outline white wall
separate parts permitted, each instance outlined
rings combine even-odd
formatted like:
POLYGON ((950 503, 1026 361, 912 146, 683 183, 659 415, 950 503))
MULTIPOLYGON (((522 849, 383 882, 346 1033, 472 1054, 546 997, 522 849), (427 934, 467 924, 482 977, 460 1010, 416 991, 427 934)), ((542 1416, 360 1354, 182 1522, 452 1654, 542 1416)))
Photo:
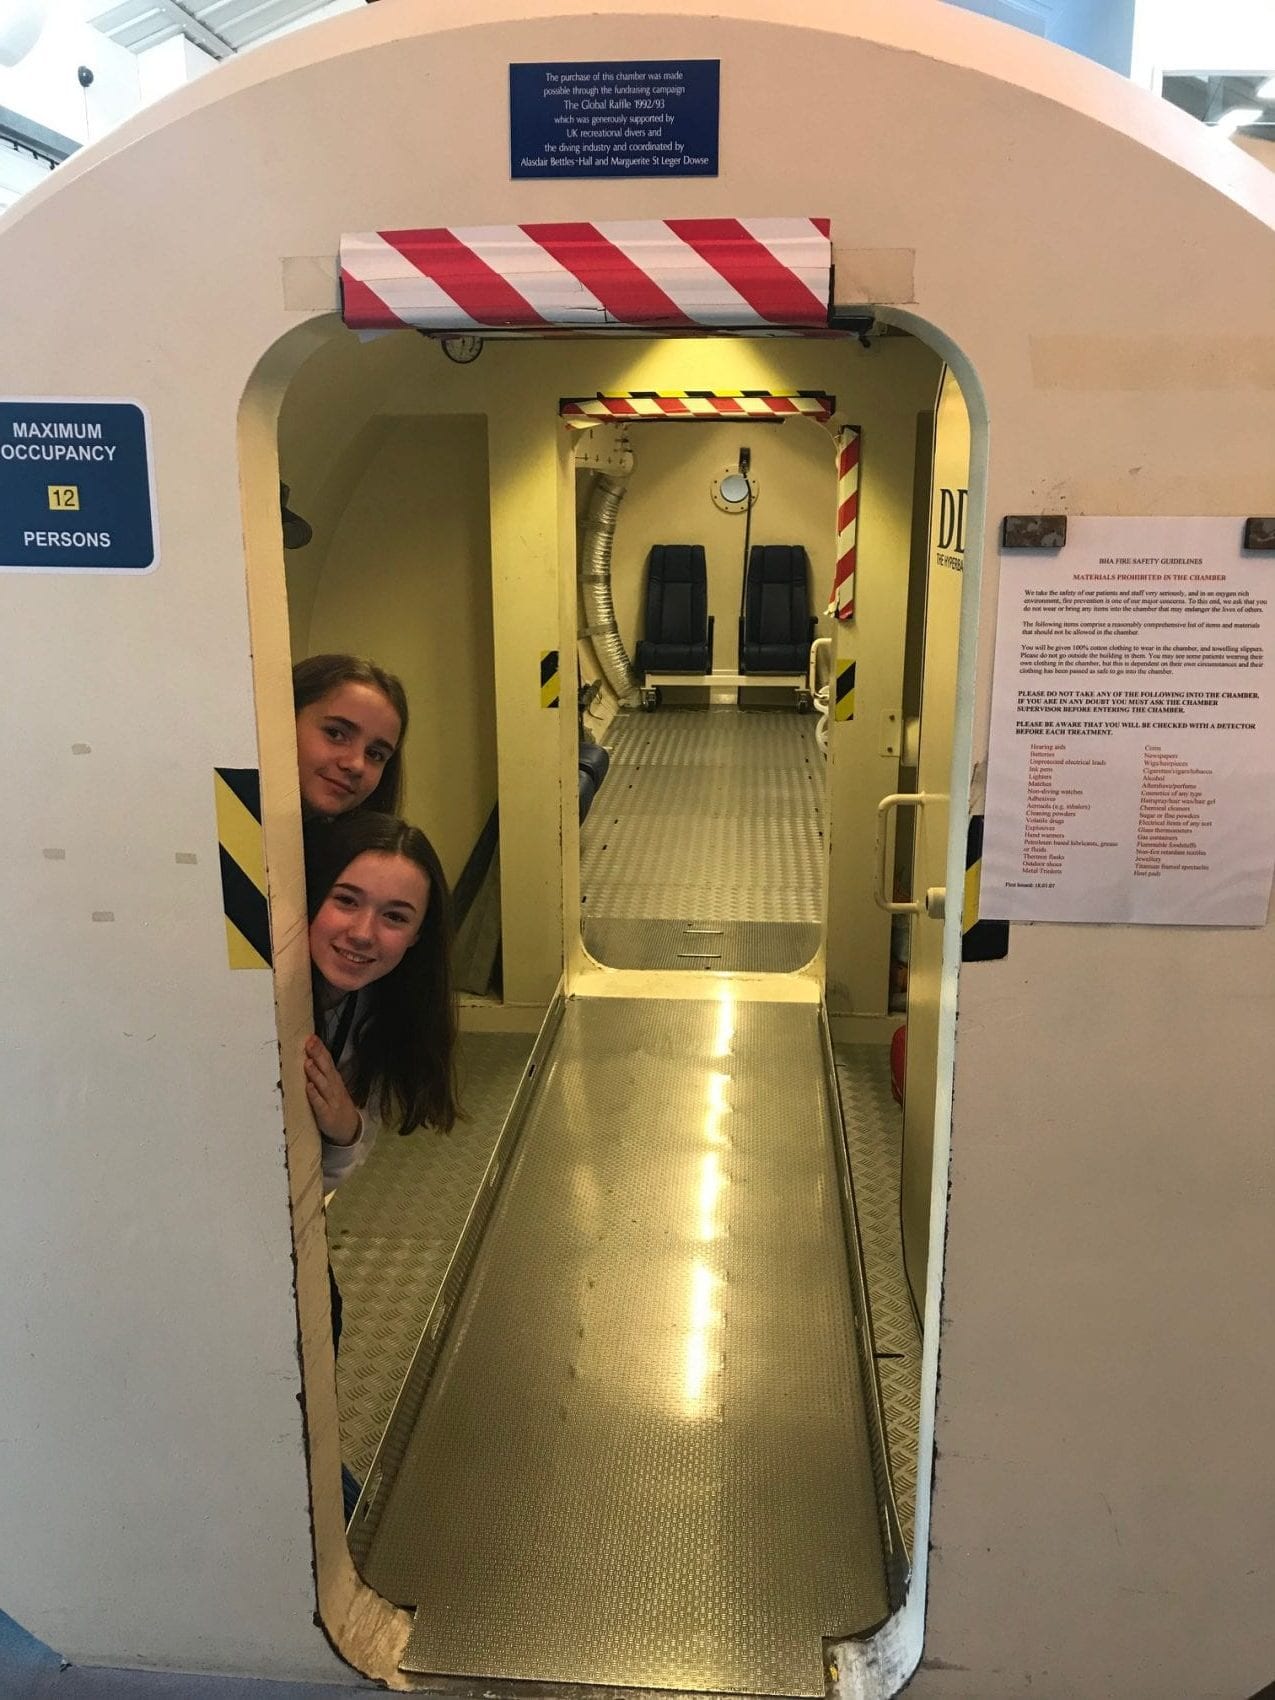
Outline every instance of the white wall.
POLYGON ((1138 0, 1066 0, 1049 26, 1048 35, 1050 40, 1078 52, 1123 75, 1129 75, 1132 62, 1135 21, 1138 0))
POLYGON ((1150 84, 1166 73, 1194 71, 1275 72, 1275 15, 1269 0, 1212 0, 1206 5, 1197 0, 1139 0, 1135 27, 1132 74, 1138 82, 1150 84))
POLYGON ((218 60, 182 35, 177 35, 137 55, 139 106, 145 106, 215 68, 218 60))
MULTIPOLYGON (((109 10, 100 0, 48 0, 46 22, 33 47, 14 66, 0 64, 0 104, 80 144, 99 138, 139 110, 214 69, 218 60, 181 34, 136 53, 117 44, 88 20, 109 10), (93 82, 85 90, 76 76, 81 65, 93 71, 93 82)), ((0 144, 0 212, 40 179, 8 157, 10 150, 0 144)), ((275 32, 283 36, 361 5, 365 0, 332 0, 275 32)))
POLYGON ((2 212, 22 194, 39 184, 48 173, 50 168, 46 163, 0 142, 0 212, 2 212))
POLYGON ((951 4, 1055 42, 1127 76, 1130 69, 1135 10, 1139 0, 947 0, 951 4))
POLYGON ((85 22, 81 0, 53 0, 48 21, 32 51, 14 67, 0 66, 0 104, 80 143, 98 138, 135 111, 141 101, 137 58, 85 22), (83 64, 94 73, 94 82, 85 90, 78 81, 77 70, 83 64))
POLYGON ((1050 17, 1061 0, 947 0, 949 4, 956 5, 962 9, 1042 36, 1046 34, 1050 17))

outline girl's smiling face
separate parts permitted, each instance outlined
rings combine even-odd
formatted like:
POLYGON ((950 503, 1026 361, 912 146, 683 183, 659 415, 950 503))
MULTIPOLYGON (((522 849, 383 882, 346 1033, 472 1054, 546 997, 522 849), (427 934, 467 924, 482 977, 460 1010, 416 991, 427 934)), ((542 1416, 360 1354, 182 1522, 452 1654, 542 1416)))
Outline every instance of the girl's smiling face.
POLYGON ((429 903, 429 879, 423 869, 406 856, 367 851, 354 858, 334 883, 311 923, 309 936, 312 961, 323 981, 341 993, 359 990, 392 972, 418 937, 429 903))
POLYGON ((401 737, 401 721, 394 707, 377 687, 357 681, 344 681, 298 711, 296 719, 300 789, 304 807, 313 814, 332 816, 346 813, 364 803, 375 789, 401 737))

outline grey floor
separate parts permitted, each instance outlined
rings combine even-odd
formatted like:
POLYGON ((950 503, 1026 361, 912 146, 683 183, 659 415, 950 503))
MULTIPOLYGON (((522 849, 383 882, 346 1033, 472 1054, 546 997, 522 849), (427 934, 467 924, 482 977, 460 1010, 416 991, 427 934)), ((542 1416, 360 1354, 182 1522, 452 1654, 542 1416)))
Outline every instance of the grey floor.
POLYGON ((887 1615, 885 1577, 816 1010, 809 1006, 603 999, 570 1002, 406 1455, 377 1527, 364 1573, 388 1597, 420 1608, 404 1669, 450 1675, 775 1695, 822 1695, 821 1637, 865 1630, 887 1615))
POLYGON ((378 1686, 277 1681, 233 1676, 215 1676, 64 1665, 57 1653, 33 1638, 0 1611, 0 1700, 345 1700, 359 1692, 385 1692, 378 1686))
POLYGON ((663 708, 653 715, 631 710, 618 714, 605 736, 612 763, 581 834, 582 933, 586 947, 598 961, 617 967, 789 971, 803 966, 818 949, 823 911, 823 829, 824 761, 814 737, 814 718, 791 709, 663 708))

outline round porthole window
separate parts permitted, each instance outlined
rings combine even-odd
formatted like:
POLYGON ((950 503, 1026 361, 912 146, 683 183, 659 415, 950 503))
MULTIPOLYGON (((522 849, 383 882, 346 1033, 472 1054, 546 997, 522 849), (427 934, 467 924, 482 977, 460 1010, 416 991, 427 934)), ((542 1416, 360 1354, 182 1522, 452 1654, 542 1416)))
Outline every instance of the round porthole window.
POLYGON ((726 513, 741 513, 758 499, 758 484, 756 479, 742 472, 737 465, 723 469, 714 479, 711 488, 712 499, 717 507, 726 513))

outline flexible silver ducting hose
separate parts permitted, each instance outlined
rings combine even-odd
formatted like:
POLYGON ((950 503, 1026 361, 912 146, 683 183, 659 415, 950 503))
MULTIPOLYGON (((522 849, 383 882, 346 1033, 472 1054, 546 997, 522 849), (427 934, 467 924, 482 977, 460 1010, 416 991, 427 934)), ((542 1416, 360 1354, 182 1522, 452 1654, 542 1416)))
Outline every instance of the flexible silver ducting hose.
POLYGON ((627 488, 626 477, 608 473, 597 476, 588 504, 580 557, 579 578, 586 621, 586 633, 593 645, 601 672, 622 706, 635 706, 640 700, 640 686, 618 630, 612 593, 611 558, 619 507, 627 488))

